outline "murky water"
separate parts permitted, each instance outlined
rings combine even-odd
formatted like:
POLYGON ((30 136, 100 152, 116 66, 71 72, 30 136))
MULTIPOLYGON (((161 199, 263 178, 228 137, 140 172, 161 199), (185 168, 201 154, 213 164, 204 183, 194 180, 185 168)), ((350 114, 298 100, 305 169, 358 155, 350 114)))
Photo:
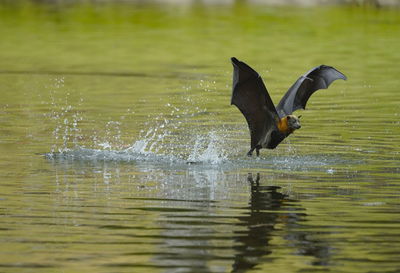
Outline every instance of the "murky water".
POLYGON ((400 11, 349 7, 299 8, 252 6, 241 3, 232 6, 115 4, 83 5, 43 5, 26 2, 0 5, 0 133, 0 272, 270 272, 398 272, 400 268, 400 166, 400 79, 400 11), (347 75, 348 81, 336 81, 329 89, 317 92, 309 101, 308 110, 302 112, 302 128, 273 151, 262 150, 261 159, 246 158, 250 138, 244 118, 230 102, 232 68, 229 59, 232 55, 245 60, 261 73, 275 103, 299 75, 322 63, 334 66, 347 75))

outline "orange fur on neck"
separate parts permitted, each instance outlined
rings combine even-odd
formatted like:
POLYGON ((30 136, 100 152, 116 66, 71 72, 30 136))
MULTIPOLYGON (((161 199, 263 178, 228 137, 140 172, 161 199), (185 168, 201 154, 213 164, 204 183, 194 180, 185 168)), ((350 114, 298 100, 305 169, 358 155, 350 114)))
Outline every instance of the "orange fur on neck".
POLYGON ((278 128, 281 133, 288 134, 292 133, 293 131, 288 125, 288 121, 287 117, 284 117, 280 119, 278 123, 278 128))

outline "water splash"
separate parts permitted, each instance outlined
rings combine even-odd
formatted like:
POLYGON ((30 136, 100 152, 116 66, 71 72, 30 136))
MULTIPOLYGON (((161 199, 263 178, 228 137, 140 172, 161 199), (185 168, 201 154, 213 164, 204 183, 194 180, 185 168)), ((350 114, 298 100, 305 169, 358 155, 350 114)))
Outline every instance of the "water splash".
POLYGON ((117 121, 110 121, 106 123, 106 124, 104 136, 99 139, 96 134, 93 138, 93 140, 94 144, 102 148, 107 150, 118 149, 122 149, 124 146, 124 144, 121 137, 121 122, 117 121))
POLYGON ((187 160, 190 163, 195 163, 204 162, 218 164, 228 159, 227 155, 225 154, 225 150, 223 144, 223 138, 217 135, 217 134, 214 130, 207 135, 207 137, 203 136, 197 137, 192 148, 187 160))
POLYGON ((108 120, 102 129, 98 121, 91 120, 76 109, 81 108, 82 98, 77 105, 70 100, 70 95, 64 84, 64 78, 57 78, 50 88, 51 110, 48 116, 54 124, 53 135, 55 139, 50 152, 53 156, 57 153, 61 156, 77 159, 93 159, 98 160, 102 158, 112 160, 136 160, 139 155, 146 160, 150 158, 154 160, 164 160, 169 162, 212 163, 219 163, 227 159, 225 152, 226 142, 226 129, 219 125, 218 131, 214 126, 216 122, 206 126, 200 122, 205 119, 210 120, 216 119, 213 113, 208 111, 204 104, 210 102, 210 98, 202 94, 212 92, 216 81, 210 82, 202 79, 196 88, 201 88, 201 92, 194 93, 190 85, 183 88, 186 95, 171 98, 164 104, 165 110, 156 116, 149 115, 143 129, 131 144, 125 143, 122 136, 124 132, 123 125, 124 117, 119 120, 108 120), (90 131, 80 124, 97 124, 90 131))
MULTIPOLYGON (((221 123, 214 111, 209 111, 202 103, 205 101, 211 105, 211 98, 205 95, 204 101, 202 96, 198 94, 168 98, 171 102, 166 102, 162 112, 156 116, 149 116, 138 135, 132 142, 127 144, 123 137, 125 116, 115 120, 109 120, 102 124, 97 120, 91 120, 79 111, 83 101, 80 97, 77 103, 72 103, 68 90, 65 90, 63 77, 51 87, 51 112, 47 115, 54 123, 55 127, 53 131, 54 141, 52 145, 51 152, 46 155, 49 159, 73 161, 80 160, 96 162, 101 161, 119 161, 141 163, 180 167, 186 166, 213 168, 229 168, 233 167, 286 170, 308 170, 316 168, 332 175, 336 175, 336 170, 332 166, 342 161, 325 155, 301 155, 291 144, 278 147, 277 151, 265 151, 259 159, 245 157, 246 147, 239 148, 238 140, 248 136, 244 125, 240 128, 234 125, 230 126, 221 123), (83 126, 90 125, 90 130, 83 126), (243 135, 236 133, 241 131, 243 135)), ((205 84, 203 91, 208 93, 213 91, 210 85, 205 84)), ((191 88, 183 88, 188 92, 192 92, 191 88)), ((127 113, 132 112, 128 108, 127 113)))
POLYGON ((52 152, 62 152, 68 150, 69 148, 77 146, 79 142, 83 137, 79 124, 83 119, 81 112, 77 109, 81 104, 83 100, 81 98, 75 108, 70 102, 70 92, 65 92, 64 77, 54 79, 52 84, 50 87, 50 112, 45 115, 54 122, 54 129, 51 134, 55 137, 51 149, 52 152), (61 89, 65 95, 60 98, 57 94, 61 89))

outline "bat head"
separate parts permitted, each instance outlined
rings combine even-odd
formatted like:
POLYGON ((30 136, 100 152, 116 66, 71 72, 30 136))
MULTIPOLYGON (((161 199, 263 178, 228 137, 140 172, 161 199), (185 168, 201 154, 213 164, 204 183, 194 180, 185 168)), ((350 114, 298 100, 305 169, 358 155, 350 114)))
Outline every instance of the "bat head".
POLYGON ((301 116, 298 117, 294 115, 290 115, 286 116, 288 126, 292 131, 293 129, 293 131, 301 128, 300 120, 299 119, 301 116))

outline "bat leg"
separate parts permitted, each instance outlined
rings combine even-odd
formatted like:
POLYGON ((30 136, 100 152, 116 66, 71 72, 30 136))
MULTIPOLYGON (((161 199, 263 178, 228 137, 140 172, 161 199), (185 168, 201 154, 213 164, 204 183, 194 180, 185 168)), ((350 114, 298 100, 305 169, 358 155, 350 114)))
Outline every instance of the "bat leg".
POLYGON ((253 152, 255 148, 251 148, 247 154, 248 157, 251 157, 253 152))

